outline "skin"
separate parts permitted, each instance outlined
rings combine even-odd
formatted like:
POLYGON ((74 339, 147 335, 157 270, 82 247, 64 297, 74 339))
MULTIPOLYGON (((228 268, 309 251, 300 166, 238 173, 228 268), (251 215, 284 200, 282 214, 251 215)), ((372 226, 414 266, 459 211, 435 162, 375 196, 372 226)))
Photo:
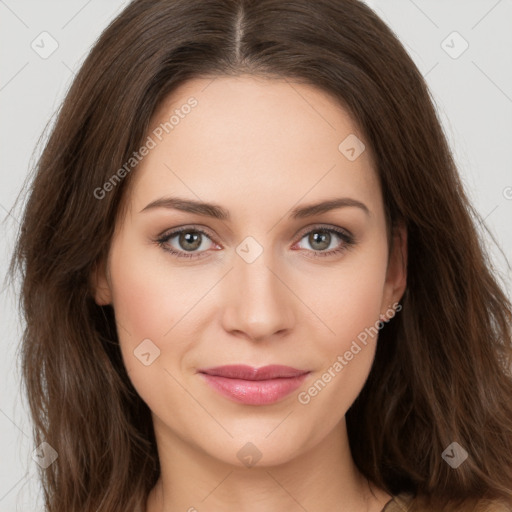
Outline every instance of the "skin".
MULTIPOLYGON (((380 511, 391 496, 368 483, 352 462, 344 414, 361 391, 374 359, 376 336, 307 404, 298 403, 298 393, 309 389, 365 329, 376 324, 402 296, 406 285, 406 234, 401 227, 396 233, 389 261, 383 199, 368 145, 358 158, 351 162, 337 148, 350 133, 364 140, 351 118, 335 99, 313 87, 282 80, 244 76, 194 79, 177 88, 156 111, 149 133, 194 95, 199 104, 138 164, 126 198, 126 211, 120 216, 107 261, 94 274, 97 304, 113 304, 124 363, 136 390, 152 410, 162 475, 149 497, 146 512, 177 511, 236 511, 380 511), (227 364, 245 364, 256 367, 277 363, 311 371, 299 389, 275 404, 257 406, 236 403, 217 393, 203 381, 196 369, 227 364), (229 221, 163 207, 144 209, 151 202, 170 195, 219 204, 232 215, 229 221), (320 250, 308 236, 320 224, 321 228, 337 227, 350 231, 357 241, 341 253, 317 258, 320 250), (162 246, 155 240, 175 227, 192 225, 208 231, 193 259, 174 257, 164 247, 187 253, 177 236, 162 246), (350 205, 302 219, 289 218, 291 208, 346 196, 366 204, 369 213, 350 205), (252 236, 264 251, 250 264, 235 251, 247 236, 252 236), (146 367, 133 352, 145 338, 159 348, 160 355, 146 367), (236 454, 248 441, 257 447, 262 457, 253 467, 247 467, 236 454)), ((345 242, 332 233, 328 250, 343 246, 345 242)))

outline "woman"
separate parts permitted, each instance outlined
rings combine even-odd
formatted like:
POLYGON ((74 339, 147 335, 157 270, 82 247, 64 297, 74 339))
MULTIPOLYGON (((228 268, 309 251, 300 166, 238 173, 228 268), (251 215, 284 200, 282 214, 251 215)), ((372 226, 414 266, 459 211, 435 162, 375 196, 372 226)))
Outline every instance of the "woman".
POLYGON ((475 212, 467 200, 423 78, 395 36, 371 10, 359 1, 134 0, 105 31, 75 78, 38 166, 14 258, 23 276, 22 301, 27 324, 23 342, 23 371, 39 446, 44 441, 42 478, 47 511, 304 510, 382 511, 511 510, 512 499, 511 306, 492 274, 474 225, 475 212))

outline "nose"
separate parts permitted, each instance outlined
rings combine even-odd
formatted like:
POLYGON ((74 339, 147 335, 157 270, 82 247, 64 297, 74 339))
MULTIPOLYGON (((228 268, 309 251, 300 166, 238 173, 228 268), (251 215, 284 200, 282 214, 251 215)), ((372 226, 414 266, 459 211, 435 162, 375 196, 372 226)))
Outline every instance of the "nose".
POLYGON ((272 263, 267 255, 271 251, 265 251, 254 261, 250 263, 235 255, 234 267, 224 281, 223 326, 227 332, 254 341, 261 341, 276 335, 282 335, 293 327, 296 317, 294 311, 294 295, 287 286, 286 272, 279 270, 272 263))

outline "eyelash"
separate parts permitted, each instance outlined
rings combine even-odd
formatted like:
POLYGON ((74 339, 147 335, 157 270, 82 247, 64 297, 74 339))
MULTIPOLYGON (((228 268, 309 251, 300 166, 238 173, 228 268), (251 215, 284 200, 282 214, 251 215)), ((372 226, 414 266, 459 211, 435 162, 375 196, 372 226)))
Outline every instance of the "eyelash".
MULTIPOLYGON (((184 232, 188 232, 199 233, 205 236, 209 239, 215 242, 209 234, 201 228, 193 226, 187 226, 185 227, 176 229, 170 232, 164 234, 156 240, 156 243, 164 250, 174 256, 180 258, 200 258, 208 251, 194 252, 183 252, 175 250, 166 245, 171 239, 184 232)), ((319 225, 312 228, 308 231, 304 232, 299 238, 299 242, 307 235, 316 232, 324 232, 336 234, 343 242, 338 248, 327 251, 311 251, 316 254, 312 258, 322 257, 326 257, 341 253, 352 248, 355 244, 355 240, 352 235, 338 228, 330 227, 319 225)))

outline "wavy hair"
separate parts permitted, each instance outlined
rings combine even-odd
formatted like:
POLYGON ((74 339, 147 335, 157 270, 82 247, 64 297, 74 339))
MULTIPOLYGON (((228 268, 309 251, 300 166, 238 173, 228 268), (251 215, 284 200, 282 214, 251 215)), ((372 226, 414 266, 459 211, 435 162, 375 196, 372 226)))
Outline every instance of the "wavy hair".
POLYGON ((45 440, 58 452, 58 459, 40 474, 47 512, 113 512, 119 510, 144 510, 147 496, 159 476, 159 464, 149 408, 136 393, 122 363, 112 306, 98 306, 93 299, 90 274, 107 255, 124 193, 136 168, 100 200, 94 194, 143 142, 153 113, 167 95, 190 78, 244 74, 291 79, 314 86, 336 98, 357 123, 374 158, 384 200, 388 229, 403 222, 408 232, 407 288, 402 300, 403 310, 381 330, 373 367, 362 391, 345 416, 354 462, 365 477, 392 494, 407 492, 414 496, 413 508, 422 504, 437 512, 473 500, 489 499, 512 504, 512 307, 496 277, 476 226, 480 218, 466 197, 430 93, 423 77, 393 32, 368 6, 356 0, 135 0, 104 30, 71 85, 35 170, 10 270, 22 276, 20 304, 26 323, 20 348, 22 373, 30 408, 36 446, 45 440), (442 458, 443 450, 456 440, 470 455, 455 471, 442 458))

